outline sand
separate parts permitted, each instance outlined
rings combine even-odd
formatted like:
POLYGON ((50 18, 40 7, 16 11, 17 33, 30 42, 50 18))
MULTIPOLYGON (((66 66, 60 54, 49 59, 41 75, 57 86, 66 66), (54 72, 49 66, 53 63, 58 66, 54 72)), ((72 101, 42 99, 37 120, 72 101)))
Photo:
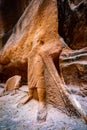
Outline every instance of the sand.
MULTIPOLYGON (((23 97, 27 95, 27 90, 28 92, 27 86, 21 86, 23 87, 19 89, 16 94, 12 94, 12 92, 11 92, 7 95, 0 97, 0 130, 87 130, 87 126, 84 121, 84 120, 80 118, 78 119, 75 117, 70 117, 63 113, 59 110, 51 105, 52 104, 47 104, 47 118, 46 122, 40 123, 37 120, 37 119, 38 101, 37 101, 33 99, 25 105, 21 107, 17 107, 20 102, 22 98, 23 97)), ((76 96, 76 97, 80 102, 83 108, 87 113, 87 97, 76 96)), ((2 92, 3 88, 0 88, 0 93, 2 92)))

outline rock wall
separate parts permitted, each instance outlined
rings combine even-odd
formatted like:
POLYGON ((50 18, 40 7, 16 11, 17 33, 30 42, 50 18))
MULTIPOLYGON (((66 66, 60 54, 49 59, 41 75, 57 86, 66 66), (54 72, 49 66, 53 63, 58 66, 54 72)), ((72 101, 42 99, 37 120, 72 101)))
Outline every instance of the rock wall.
POLYGON ((63 0, 58 0, 59 6, 58 5, 59 11, 59 31, 60 35, 64 38, 65 42, 67 43, 69 47, 76 50, 76 49, 80 49, 84 47, 87 47, 87 1, 85 0, 81 2, 82 3, 78 5, 73 7, 74 8, 70 8, 69 4, 67 0, 61 1, 63 0))
MULTIPOLYGON (((30 5, 28 7, 22 16, 13 30, 13 32, 2 52, 0 52, 0 63, 1 61, 0 68, 0 78, 2 81, 5 80, 14 75, 17 74, 22 76, 22 81, 26 81, 27 79, 27 60, 28 54, 31 49, 31 47, 39 41, 41 40, 43 45, 43 41, 47 42, 46 41, 46 39, 50 40, 51 39, 58 33, 57 26, 59 20, 59 32, 69 46, 73 49, 79 49, 87 46, 87 35, 86 31, 87 27, 87 18, 86 20, 87 12, 87 2, 84 0, 84 2, 74 10, 71 10, 71 9, 67 1, 58 0, 59 14, 59 19, 57 19, 57 14, 56 16, 57 11, 52 12, 52 8, 54 11, 54 9, 50 4, 50 8, 46 8, 43 6, 40 7, 41 1, 37 0, 36 1, 32 0, 30 5), (44 11, 46 15, 46 13, 49 12, 48 16, 43 15, 44 11), (40 40, 38 40, 38 37, 40 37, 40 40), (43 22, 44 20, 45 18, 45 22, 43 22)), ((82 55, 77 55, 70 57, 72 58, 70 63, 68 63, 68 60, 70 56, 67 54, 70 52, 64 50, 66 56, 67 62, 68 65, 65 65, 65 60, 63 65, 62 71, 65 81, 66 84, 70 86, 70 85, 77 86, 85 86, 87 83, 87 62, 86 64, 87 59, 86 54, 87 56, 87 50, 82 58, 82 55), (80 57, 81 61, 79 61, 71 62, 76 59, 78 59, 78 56, 80 57), (69 56, 67 60, 67 55, 69 56)), ((57 63, 56 67, 58 65, 58 61, 57 63)))
MULTIPOLYGON (((77 7, 79 3, 82 2, 82 3, 77 9, 71 10, 69 6, 68 1, 64 0, 65 1, 60 0, 56 0, 58 1, 59 15, 59 32, 60 34, 64 39, 69 46, 73 49, 80 49, 84 47, 86 47, 87 38, 87 19, 86 21, 87 13, 87 1, 85 0, 75 0, 74 3, 77 7)), ((12 30, 14 26, 17 22, 19 18, 23 12, 24 10, 31 0, 9 0, 9 2, 6 0, 1 0, 0 3, 0 47, 4 45, 6 42, 8 38, 12 32, 12 30)))
POLYGON ((57 9, 55 3, 57 3, 53 0, 51 1, 37 0, 32 0, 23 14, 19 20, 17 24, 13 30, 12 34, 2 51, 0 53, 1 72, 1 77, 2 77, 4 81, 7 77, 9 77, 14 74, 18 74, 19 76, 19 72, 22 76, 22 78, 27 80, 27 61, 29 52, 33 46, 39 43, 40 42, 42 42, 42 44, 49 42, 54 41, 57 39, 58 39, 58 26, 57 9), (12 70, 12 72, 8 72, 12 70), (13 70, 14 68, 14 72, 13 70))
POLYGON ((12 30, 14 26, 17 22, 19 18, 22 14, 29 2, 29 0, 8 0, 10 1, 5 0, 1 0, 0 3, 0 44, 3 44, 1 45, 5 44, 8 38, 12 32, 12 30))

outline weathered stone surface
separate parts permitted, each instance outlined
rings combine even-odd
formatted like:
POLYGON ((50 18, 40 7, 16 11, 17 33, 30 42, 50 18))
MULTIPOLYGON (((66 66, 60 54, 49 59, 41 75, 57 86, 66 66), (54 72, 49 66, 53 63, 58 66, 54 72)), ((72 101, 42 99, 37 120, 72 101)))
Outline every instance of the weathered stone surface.
POLYGON ((63 0, 65 1, 59 0, 58 0, 59 2, 59 7, 58 5, 59 11, 59 31, 60 35, 64 38, 65 42, 67 43, 69 47, 76 50, 76 49, 80 49, 86 47, 87 47, 87 2, 86 0, 82 0, 82 2, 78 5, 74 7, 76 8, 71 9, 69 5, 68 0, 63 0))
POLYGON ((6 81, 6 84, 4 90, 5 88, 5 92, 8 91, 19 89, 21 84, 20 85, 21 81, 21 76, 17 75, 14 76, 10 78, 6 81))
MULTIPOLYGON (((50 102, 54 104, 59 108, 64 110, 70 112, 70 115, 74 115, 73 114, 77 115, 81 114, 82 117, 84 117, 84 113, 80 113, 83 111, 78 112, 79 107, 77 110, 78 105, 73 101, 75 101, 67 92, 61 80, 59 73, 59 61, 56 60, 59 59, 59 53, 55 50, 58 49, 61 45, 62 47, 62 43, 58 34, 58 22, 57 5, 57 1, 55 0, 47 0, 49 1, 43 0, 32 0, 22 16, 13 30, 13 32, 7 43, 0 53, 1 74, 2 76, 5 71, 3 71, 4 69, 8 70, 8 67, 10 70, 10 74, 14 70, 10 68, 12 67, 17 69, 15 73, 21 72, 20 71, 20 67, 23 72, 24 76, 26 74, 24 71, 25 69, 28 62, 28 59, 31 58, 32 64, 33 65, 28 66, 28 70, 29 69, 34 66, 34 68, 31 74, 31 78, 30 76, 28 77, 32 80, 30 85, 33 85, 33 81, 35 83, 32 90, 35 89, 39 90, 37 86, 39 83, 39 87, 41 87, 44 85, 41 86, 42 80, 45 80, 46 83, 48 83, 46 87, 47 89, 49 85, 49 89, 47 90, 48 102, 50 102), (43 73, 42 68, 39 73, 35 69, 35 64, 35 62, 38 69, 40 64, 39 62, 41 62, 41 66, 43 63, 43 68, 46 72, 46 74, 43 73), (41 76, 41 73, 43 77, 37 78, 35 79, 34 75, 35 76, 41 76), (38 55, 41 58, 38 62, 38 55), (47 78, 45 79, 46 75, 49 79, 49 82, 47 78), (52 49, 50 51, 50 44, 52 49), (55 45, 58 44, 56 48, 55 45), (36 83, 34 81, 37 79, 36 83), (54 55, 56 55, 55 59, 54 55), (57 69, 55 67, 56 65, 57 69), (34 69, 35 70, 35 74, 34 71, 34 69), (36 46, 36 51, 35 49, 36 46)), ((43 88, 39 88, 42 89, 42 93, 38 93, 40 103, 44 101, 42 100, 41 102, 41 97, 44 92, 43 93, 43 88)), ((6 78, 9 74, 9 73, 4 73, 8 75, 6 75, 6 78)), ((72 53, 72 50, 68 50, 69 52, 71 51, 72 53)), ((30 75, 30 72, 27 73, 30 75)), ((28 79, 28 83, 30 82, 28 79)))
MULTIPOLYGON (((0 62, 3 66, 3 68, 1 71, 1 75, 0 77, 9 77, 9 73, 8 72, 9 68, 13 68, 15 69, 14 74, 15 72, 18 74, 22 72, 24 72, 24 76, 21 77, 26 77, 26 71, 25 71, 27 67, 27 60, 29 52, 31 49, 31 47, 39 42, 42 42, 42 45, 44 41, 44 43, 51 42, 57 38, 58 38, 57 31, 58 22, 57 21, 57 9, 54 8, 55 3, 53 0, 50 4, 49 0, 48 2, 44 1, 44 3, 43 0, 41 1, 35 0, 37 1, 32 0, 28 7, 25 11, 23 15, 20 19, 13 31, 13 32, 5 47, 3 49, 0 55, 0 62), (22 71, 20 71, 21 69, 22 67, 22 71), (53 12, 51 11, 54 10, 53 12), (3 73, 6 72, 5 74, 3 73), (43 5, 41 4, 43 3, 43 5), (52 4, 53 2, 53 6, 52 4)), ((10 69, 11 72, 12 69, 10 69)), ((13 71, 12 72, 13 74, 13 71)), ((11 76, 11 73, 10 74, 11 76)))
POLYGON ((77 5, 84 0, 74 0, 74 4, 77 5))
POLYGON ((17 89, 19 89, 21 86, 21 76, 17 75, 16 75, 12 77, 11 77, 7 80, 5 84, 0 84, 0 89, 1 89, 0 93, 0 97, 3 96, 8 95, 6 94, 10 94, 8 93, 12 91, 13 92, 12 94, 15 94, 17 89), (13 91, 11 90, 15 90, 13 91))
POLYGON ((67 51, 65 48, 64 52, 63 50, 60 58, 60 67, 61 71, 65 84, 69 86, 70 87, 74 87, 79 88, 77 87, 81 88, 82 86, 82 88, 86 86, 87 84, 87 47, 79 50, 74 51, 70 50, 67 51))
POLYGON ((30 0, 22 0, 24 1, 20 0, 8 0, 10 1, 5 0, 1 0, 0 3, 0 41, 3 47, 3 45, 4 45, 11 34, 12 32, 12 30, 14 26, 17 22, 24 10, 27 6, 30 0))
MULTIPOLYGON (((68 45, 74 49, 78 49, 86 46, 87 39, 86 38, 87 30, 87 26, 85 18, 87 17, 86 11, 87 13, 87 7, 86 0, 83 2, 83 0, 74 0, 74 4, 76 5, 74 9, 76 10, 71 10, 68 4, 68 1, 64 0, 65 1, 59 0, 58 0, 59 8, 59 27, 60 25, 59 30, 60 34, 62 35, 68 45), (82 5, 81 3, 79 7, 78 4, 81 2, 82 2, 82 5), (79 34, 78 32, 77 30, 79 30, 79 34), (77 28, 72 28, 75 27, 77 28), (78 7, 76 7, 77 5, 78 7), (61 14, 61 18, 60 16, 61 14), (75 9, 76 8, 78 9, 75 9), (74 46, 75 45, 77 46, 74 46)), ((20 0, 16 1, 12 1, 6 2, 6 0, 4 1, 1 0, 0 7, 0 13, 1 11, 0 18, 0 29, 1 31, 0 36, 1 34, 0 42, 0 46, 2 46, 4 42, 5 45, 5 43, 12 31, 13 26, 15 25, 18 19, 28 4, 31 0, 23 0, 25 1, 20 0), (14 4, 16 6, 15 9, 13 8, 14 4)))

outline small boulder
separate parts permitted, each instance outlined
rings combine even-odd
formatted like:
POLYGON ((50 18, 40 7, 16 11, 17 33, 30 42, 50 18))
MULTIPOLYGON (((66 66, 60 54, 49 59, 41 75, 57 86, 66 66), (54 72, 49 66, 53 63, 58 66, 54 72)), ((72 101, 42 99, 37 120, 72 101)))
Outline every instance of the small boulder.
POLYGON ((10 78, 6 81, 5 92, 8 91, 15 90, 19 88, 20 88, 21 76, 17 75, 14 76, 10 78))

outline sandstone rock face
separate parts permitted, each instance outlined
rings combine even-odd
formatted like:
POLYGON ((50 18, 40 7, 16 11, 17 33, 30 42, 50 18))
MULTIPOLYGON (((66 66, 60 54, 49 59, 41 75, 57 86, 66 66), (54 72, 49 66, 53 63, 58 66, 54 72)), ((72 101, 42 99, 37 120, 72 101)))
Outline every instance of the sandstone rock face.
MULTIPOLYGON (((67 43, 69 47, 76 50, 76 49, 80 49, 86 47, 87 47, 87 1, 85 0, 80 3, 81 4, 76 4, 78 5, 74 7, 76 8, 71 9, 69 5, 68 1, 64 0, 65 1, 59 0, 59 7, 58 5, 59 11, 59 31, 60 35, 64 38, 65 42, 67 43)), ((79 1, 76 2, 79 3, 79 1)))
POLYGON ((29 0, 22 0, 24 1, 20 0, 12 0, 14 1, 10 0, 9 1, 5 0, 1 0, 0 3, 0 44, 4 45, 6 42, 8 38, 12 32, 12 30, 14 26, 17 22, 19 18, 28 4, 29 2, 29 0))
MULTIPOLYGON (((39 41, 43 42, 48 42, 51 38, 55 39, 57 32, 57 18, 55 14, 58 11, 54 10, 54 7, 50 5, 50 7, 45 7, 45 2, 38 1, 34 1, 32 0, 28 6, 24 13, 18 22, 16 26, 13 30, 13 32, 11 36, 6 45, 1 52, 0 57, 0 80, 3 81, 7 80, 10 77, 16 74, 21 75, 22 77, 22 81, 26 81, 27 79, 27 58, 30 51, 33 45, 34 45, 39 41), (40 4, 44 3, 43 6, 40 4), (33 10, 34 6, 36 8, 33 10), (55 11, 52 12, 51 9, 55 11), (49 18, 48 20, 47 22, 47 18, 49 18), (42 21, 46 20, 45 21, 45 22, 42 21), (47 14, 48 11, 48 16, 47 14), (50 13, 50 18, 49 16, 50 13), (8 72, 10 71, 11 73, 8 72)), ((60 29, 61 30, 62 30, 63 35, 62 35, 70 46, 73 48, 77 49, 86 46, 86 21, 85 17, 86 15, 86 11, 87 7, 86 2, 81 5, 82 7, 82 12, 79 6, 73 13, 69 6, 65 1, 66 5, 64 9, 65 9, 65 13, 68 12, 68 15, 65 14, 65 18, 64 15, 63 5, 64 3, 60 0, 58 4, 59 6, 59 31, 61 35, 60 29), (74 26, 73 21, 77 20, 77 17, 75 19, 74 17, 76 13, 77 12, 78 12, 76 16, 80 16, 78 22, 74 22, 77 25, 73 28, 72 28, 72 24, 74 26), (85 42, 82 42, 83 40, 81 37, 85 37, 85 42), (70 44, 69 44, 68 40, 71 41, 70 44), (85 33, 82 33, 82 31, 85 31, 85 33), (80 30, 79 34, 77 31, 80 30), (76 33, 75 36, 74 34, 73 36, 74 32, 76 33), (84 20, 81 20, 82 18, 83 17, 84 20), (71 29, 76 30, 74 31, 71 30, 71 29), (76 36, 78 38, 76 41, 76 36), (84 5, 84 9, 83 11, 83 7, 84 5), (77 41, 78 39, 79 41, 78 43, 77 41), (80 38, 80 33, 81 35, 81 36, 80 38), (67 15, 67 20, 66 18, 67 15), (67 26, 70 25, 69 27, 67 26), (72 38, 73 40, 70 39, 72 38)), ((69 85, 79 86, 83 86, 85 85, 87 81, 86 80, 87 71, 86 70, 86 58, 85 60, 85 64, 81 63, 83 64, 78 63, 70 64, 62 69, 65 81, 66 84, 69 85), (82 83, 80 82, 84 82, 84 84, 82 83), (68 78, 69 76, 69 80, 68 78)), ((66 56, 68 52, 64 50, 66 54, 66 56)), ((49 5, 49 2, 46 3, 49 5)), ((57 65, 56 66, 59 64, 56 62, 57 65)))
POLYGON ((65 84, 70 87, 81 88, 83 88, 87 86, 87 47, 79 50, 74 51, 67 49, 69 50, 65 49, 63 50, 60 57, 60 67, 62 75, 64 79, 65 84))
POLYGON ((20 88, 21 78, 21 76, 17 75, 14 76, 10 78, 6 81, 5 92, 8 91, 15 90, 19 88, 20 88))
POLYGON ((58 38, 58 34, 57 31, 58 26, 57 9, 55 9, 55 2, 52 0, 52 2, 41 0, 35 0, 37 1, 32 0, 22 16, 19 20, 17 24, 13 30, 13 32, 6 45, 1 52, 0 57, 0 62, 2 67, 2 64, 4 68, 1 71, 1 76, 4 77, 8 77, 9 73, 8 72, 9 69, 12 70, 10 68, 14 68, 14 73, 18 74, 21 73, 25 76, 21 76, 23 77, 26 79, 27 79, 26 76, 27 61, 28 55, 32 47, 36 44, 40 42, 42 42, 42 44, 49 42, 51 42, 57 38, 58 38), (5 74, 3 73, 6 72, 5 74), (21 69, 22 67, 22 71, 21 69))
MULTIPOLYGON (((19 20, 13 31, 11 36, 4 47, 0 53, 0 65, 1 70, 0 74, 3 78, 2 81, 5 78, 9 77, 9 71, 7 70, 10 70, 10 74, 17 73, 15 74, 22 73, 23 73, 23 79, 27 75, 26 72, 33 77, 28 77, 32 80, 30 81, 28 78, 28 83, 31 82, 30 87, 34 85, 32 90, 37 89, 38 96, 41 102, 40 103, 44 101, 40 99, 41 98, 43 98, 41 96, 45 97, 45 95, 42 89, 43 88, 39 88, 39 91, 37 85, 40 87, 44 87, 42 86, 44 85, 41 86, 43 80, 44 82, 45 80, 47 95, 46 99, 50 102, 54 104, 59 108, 66 111, 67 110, 70 114, 71 115, 75 115, 79 116, 79 112, 82 117, 84 117, 84 112, 82 111, 78 112, 78 105, 73 98, 71 98, 64 87, 64 86, 59 74, 59 54, 57 49, 62 46, 63 52, 65 47, 61 45, 64 43, 60 40, 60 37, 58 33, 58 18, 57 1, 55 0, 31 0, 30 4, 28 6, 23 14, 19 20), (35 62, 36 64, 36 68, 38 68, 40 64, 44 67, 41 67, 40 72, 36 72, 40 69, 35 69, 35 62), (28 66, 28 73, 27 70, 27 64, 31 64, 29 62, 29 57, 31 61, 32 59, 32 64, 28 66), (53 58, 54 56, 51 54, 55 54, 56 56, 57 57, 53 58), (29 71, 32 66, 32 70, 31 72, 29 71), (40 58, 39 62, 38 60, 38 55, 40 58), (39 78, 34 77, 38 75, 39 78), (54 46, 58 43, 57 47, 54 46), (50 44, 52 49, 50 50, 50 44), (42 93, 39 93, 41 89, 42 93), (41 73, 43 77, 41 77, 41 73), (43 72, 46 71, 45 73, 43 72)), ((64 62, 65 66, 67 61, 73 61, 72 59, 74 59, 77 64, 78 58, 85 61, 86 60, 87 52, 87 48, 82 51, 78 53, 73 51, 67 47, 66 48, 65 54, 61 55, 61 62, 65 61, 64 62), (75 56, 76 54, 77 58, 73 56, 75 56)), ((66 30, 66 25, 65 27, 66 37, 70 35, 71 39, 71 35, 66 30)), ((72 10, 70 10, 70 17, 71 19, 72 10)), ((81 68, 79 65, 78 69, 81 70, 81 68)), ((67 76, 69 72, 67 70, 64 72, 68 72, 67 76)), ((74 73, 76 69, 74 67, 74 73)), ((70 31, 72 32, 72 28, 70 28, 71 30, 70 31)), ((67 26, 67 28, 69 24, 68 22, 67 26)), ((69 25, 72 27, 71 24, 69 25)))
POLYGON ((81 2, 83 1, 81 0, 74 0, 74 4, 77 5, 81 2))
POLYGON ((87 76, 87 35, 87 19, 86 21, 87 13, 87 2, 86 0, 82 1, 79 0, 75 1, 76 6, 72 9, 70 7, 68 3, 68 1, 63 1, 59 0, 59 32, 60 34, 64 39, 70 48, 69 49, 65 49, 62 52, 60 59, 60 68, 62 72, 62 76, 63 74, 65 84, 66 84, 70 87, 82 87, 82 88, 86 86, 87 82, 86 78, 87 76), (81 50, 78 50, 82 48, 83 48, 84 52, 86 54, 82 54, 81 50), (73 51, 70 49, 71 47, 73 50, 73 51), (65 57, 62 57, 62 53, 63 55, 65 57), (74 53, 75 52, 75 55, 73 55, 74 53), (75 49, 76 51, 74 51, 75 49), (60 11, 61 10, 63 11, 60 11), (84 48, 85 47, 85 50, 84 48))

